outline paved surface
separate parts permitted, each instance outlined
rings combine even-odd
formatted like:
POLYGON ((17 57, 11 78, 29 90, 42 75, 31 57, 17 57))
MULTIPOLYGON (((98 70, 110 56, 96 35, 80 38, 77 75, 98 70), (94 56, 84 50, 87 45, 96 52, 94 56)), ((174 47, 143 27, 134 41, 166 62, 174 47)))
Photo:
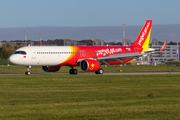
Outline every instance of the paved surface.
MULTIPOLYGON (((135 73, 104 73, 101 75, 149 75, 164 74, 180 74, 180 72, 137 72, 135 73)), ((35 74, 37 73, 33 74, 33 73, 30 75, 71 75, 68 73, 47 73, 35 74)), ((92 73, 87 73, 89 72, 85 73, 79 73, 76 75, 96 75, 98 74, 92 73)), ((0 76, 4 76, 15 75, 26 75, 24 74, 0 74, 0 76)))

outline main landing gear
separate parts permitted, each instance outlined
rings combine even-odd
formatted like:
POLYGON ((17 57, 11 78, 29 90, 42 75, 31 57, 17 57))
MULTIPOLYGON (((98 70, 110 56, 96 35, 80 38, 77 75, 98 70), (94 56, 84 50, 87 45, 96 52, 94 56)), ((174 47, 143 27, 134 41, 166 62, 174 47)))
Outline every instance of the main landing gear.
POLYGON ((100 68, 96 71, 95 70, 95 74, 103 74, 103 70, 104 69, 100 68))
POLYGON ((77 69, 73 69, 73 66, 72 69, 69 70, 69 73, 72 74, 77 74, 78 70, 77 72, 77 69))
MULTIPOLYGON (((78 73, 77 69, 73 69, 73 66, 72 69, 69 70, 69 73, 72 74, 77 74, 78 73)), ((95 70, 95 74, 103 74, 103 70, 104 69, 100 68, 96 71, 95 70)))
POLYGON ((26 75, 30 75, 30 70, 31 66, 25 66, 27 67, 27 71, 25 73, 26 75))

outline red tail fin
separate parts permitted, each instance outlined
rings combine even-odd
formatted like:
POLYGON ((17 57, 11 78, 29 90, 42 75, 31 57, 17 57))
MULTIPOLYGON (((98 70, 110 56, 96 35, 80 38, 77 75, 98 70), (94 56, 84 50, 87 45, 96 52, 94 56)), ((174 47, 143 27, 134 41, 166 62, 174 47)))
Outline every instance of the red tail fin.
POLYGON ((149 42, 151 30, 152 22, 152 20, 147 20, 139 34, 135 42, 134 42, 132 46, 136 47, 140 47, 144 49, 148 49, 149 47, 149 42))

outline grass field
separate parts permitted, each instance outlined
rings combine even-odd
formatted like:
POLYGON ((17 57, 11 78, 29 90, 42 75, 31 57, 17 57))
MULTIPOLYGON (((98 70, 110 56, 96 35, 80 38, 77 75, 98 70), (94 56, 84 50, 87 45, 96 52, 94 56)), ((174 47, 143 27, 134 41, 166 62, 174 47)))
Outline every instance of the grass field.
POLYGON ((8 60, 6 59, 0 59, 0 65, 5 65, 10 64, 8 60))
MULTIPOLYGON (((122 67, 119 65, 114 66, 110 66, 104 67, 106 66, 101 66, 103 69, 105 73, 109 73, 128 72, 180 72, 180 66, 175 64, 173 65, 161 64, 163 65, 151 66, 153 65, 146 66, 148 65, 142 65, 136 66, 138 65, 132 66, 133 65, 123 66, 122 67)), ((26 67, 24 66, 18 66, 10 64, 9 63, 8 60, 4 59, 0 59, 0 74, 24 74, 26 71, 26 67), (8 67, 7 64, 9 64, 10 65, 8 67)), ((31 70, 30 68, 31 73, 46 73, 42 70, 41 66, 32 66, 31 70)), ((69 73, 69 71, 71 68, 67 66, 62 66, 58 73, 69 73)), ((83 71, 79 68, 81 67, 74 67, 79 71, 77 72, 82 73, 83 71)))
POLYGON ((180 81, 179 79, 180 75, 174 75, 168 74, 170 75, 120 75, 122 76, 114 75, 53 75, 10 76, 0 76, 0 119, 7 120, 5 119, 17 120, 42 120, 49 119, 47 120, 60 119, 68 119, 77 120, 81 119, 86 120, 94 120, 98 119, 105 120, 133 119, 142 120, 146 119, 149 120, 178 120, 179 116, 180 96, 180 81))
MULTIPOLYGON (((103 67, 104 72, 107 73, 116 73, 120 72, 120 70, 123 72, 180 72, 180 67, 172 66, 163 65, 153 66, 149 65, 151 66, 146 66, 142 65, 144 66, 122 66, 124 67, 116 66, 110 66, 104 67, 106 66, 101 66, 102 69, 103 67)), ((0 66, 0 74, 24 74, 26 71, 26 67, 24 66, 15 66, 9 65, 11 66, 2 65, 4 66, 0 66)), ((45 73, 39 65, 38 67, 32 66, 32 68, 30 70, 32 74, 35 73, 45 73)), ((69 73, 69 71, 70 67, 66 66, 62 66, 60 70, 56 73, 69 73)), ((74 67, 79 71, 77 72, 82 73, 83 71, 79 68, 81 67, 74 67)))

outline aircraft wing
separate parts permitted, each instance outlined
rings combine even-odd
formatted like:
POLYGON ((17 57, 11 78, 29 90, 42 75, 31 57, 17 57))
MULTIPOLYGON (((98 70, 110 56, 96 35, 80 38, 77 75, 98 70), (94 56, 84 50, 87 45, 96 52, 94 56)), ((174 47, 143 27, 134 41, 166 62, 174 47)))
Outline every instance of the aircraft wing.
MULTIPOLYGON (((118 61, 122 63, 123 65, 123 60, 130 59, 136 59, 143 56, 147 56, 148 54, 149 53, 143 54, 138 53, 140 52, 134 52, 136 53, 132 53, 120 54, 107 56, 95 58, 88 58, 90 59, 97 60, 101 63, 99 64, 105 64, 109 65, 108 62, 110 62, 114 61, 114 62, 118 61)), ((80 62, 85 59, 78 59, 77 63, 78 62, 80 62)))
POLYGON ((138 53, 140 52, 131 53, 121 54, 108 56, 100 57, 95 60, 97 60, 101 63, 99 64, 107 64, 108 66, 108 62, 114 61, 114 62, 118 61, 122 63, 123 65, 123 60, 130 59, 137 59, 137 58, 146 56, 154 53, 158 53, 163 51, 167 43, 167 40, 162 47, 160 51, 159 49, 158 51, 154 49, 149 48, 149 50, 148 51, 144 51, 144 53, 142 54, 138 53))
POLYGON ((138 52, 134 53, 130 53, 122 54, 107 56, 101 57, 96 58, 96 61, 97 59, 100 63, 101 64, 107 64, 108 66, 108 62, 110 62, 114 61, 114 62, 118 61, 122 63, 123 65, 123 60, 130 59, 136 59, 143 56, 146 56, 148 54, 141 54, 138 52))

